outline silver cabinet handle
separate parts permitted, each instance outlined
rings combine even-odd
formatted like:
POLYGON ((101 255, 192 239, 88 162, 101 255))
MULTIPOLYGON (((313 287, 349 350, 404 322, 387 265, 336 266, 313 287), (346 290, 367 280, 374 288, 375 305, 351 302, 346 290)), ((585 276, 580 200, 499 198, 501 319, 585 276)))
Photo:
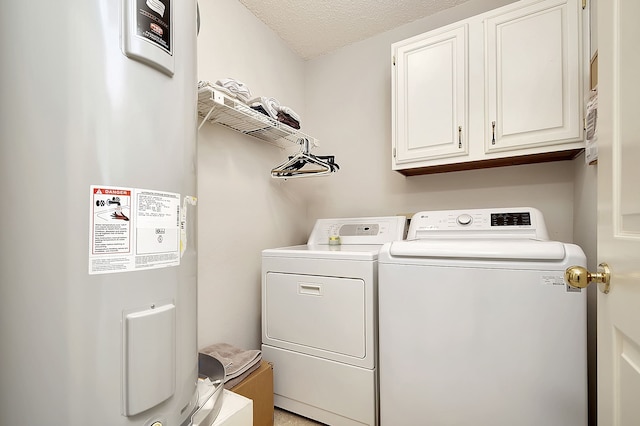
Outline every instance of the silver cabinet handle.
POLYGON ((492 145, 495 145, 496 141, 495 136, 495 130, 496 122, 494 121, 492 121, 492 145))

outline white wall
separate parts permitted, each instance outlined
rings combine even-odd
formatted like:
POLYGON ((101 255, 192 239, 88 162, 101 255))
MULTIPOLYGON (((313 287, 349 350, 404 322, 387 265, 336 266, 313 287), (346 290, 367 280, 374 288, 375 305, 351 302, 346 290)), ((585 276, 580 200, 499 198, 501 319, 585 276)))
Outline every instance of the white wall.
MULTIPOLYGON (((584 154, 575 160, 574 207, 575 211, 574 234, 575 243, 582 247, 587 257, 587 268, 591 271, 597 271, 597 165, 586 166, 584 154)), ((589 413, 589 426, 596 425, 597 421, 597 296, 598 290, 596 285, 590 285, 587 289, 587 339, 588 367, 589 413)), ((590 19, 583 21, 583 25, 589 24, 584 33, 588 44, 585 50, 585 75, 589 77, 590 69, 589 63, 597 49, 597 0, 590 0, 588 12, 590 19)))
MULTIPOLYGON (((575 190, 574 197, 574 242, 582 247, 587 257, 587 268, 591 271, 597 271, 597 193, 596 189, 597 183, 597 165, 585 166, 584 153, 574 161, 574 186, 575 190)), ((597 415, 596 411, 597 405, 596 371, 597 333, 597 295, 598 291, 596 285, 590 285, 587 289, 587 322, 589 385, 589 425, 595 425, 597 415)))
MULTIPOLYGON (((382 215, 414 212, 418 210, 528 205, 539 208, 544 213, 551 239, 576 243, 585 249, 590 270, 595 270, 596 248, 596 168, 584 166, 584 155, 570 161, 410 177, 405 177, 391 170, 391 44, 412 36, 501 5, 496 2, 480 2, 472 0, 452 10, 401 27, 308 62, 306 66, 306 96, 309 132, 322 139, 322 151, 336 155, 341 171, 330 179, 320 181, 315 185, 316 193, 309 206, 310 220, 326 216, 382 215)), ((588 318, 590 378, 590 415, 595 418, 595 326, 596 314, 594 287, 588 290, 588 318)))
POLYGON ((476 1, 472 0, 453 9, 403 26, 307 62, 305 75, 307 131, 320 139, 322 145, 318 152, 335 155, 341 170, 334 176, 313 183, 315 196, 310 200, 309 210, 311 222, 318 217, 371 215, 383 215, 414 212, 420 210, 533 205, 544 213, 552 239, 573 241, 573 168, 570 162, 562 162, 411 177, 405 177, 391 170, 391 43, 508 3, 508 1, 476 1))
POLYGON ((198 42, 200 79, 212 80, 231 76, 244 81, 256 95, 273 96, 302 114, 303 131, 321 139, 315 154, 334 154, 342 170, 329 177, 283 181, 271 179, 270 168, 284 160, 287 153, 216 125, 205 125, 199 133, 199 269, 199 346, 224 341, 246 348, 259 348, 260 342, 260 252, 263 248, 304 243, 315 219, 322 217, 336 217, 403 214, 429 209, 517 206, 535 206, 544 213, 552 239, 574 242, 574 232, 586 233, 591 224, 574 228, 574 199, 582 187, 575 185, 578 160, 411 177, 405 177, 391 170, 391 43, 505 4, 511 0, 471 0, 451 10, 411 23, 304 63, 293 55, 278 38, 236 0, 201 1, 202 28, 198 42))
MULTIPOLYGON (((298 186, 271 179, 269 171, 285 159, 288 153, 254 138, 242 135, 218 125, 205 124, 198 134, 198 212, 199 216, 198 253, 198 343, 200 347, 224 341, 243 348, 258 348, 260 343, 260 283, 261 249, 304 242, 308 233, 305 194, 298 186)), ((260 21, 236 0, 200 1, 201 29, 198 39, 198 75, 201 80, 215 81, 224 78, 235 78, 245 83, 255 96, 272 96, 304 116, 304 83, 303 62, 296 56, 260 21)))

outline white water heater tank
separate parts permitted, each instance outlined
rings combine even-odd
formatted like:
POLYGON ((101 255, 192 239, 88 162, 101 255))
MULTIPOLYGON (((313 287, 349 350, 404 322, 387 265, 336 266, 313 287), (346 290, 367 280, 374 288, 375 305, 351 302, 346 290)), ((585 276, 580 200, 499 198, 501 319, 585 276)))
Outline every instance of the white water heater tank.
POLYGON ((196 278, 196 0, 34 0, 3 2, 0 17, 0 167, 2 228, 0 266, 0 425, 131 426, 180 426, 188 423, 197 403, 196 278))

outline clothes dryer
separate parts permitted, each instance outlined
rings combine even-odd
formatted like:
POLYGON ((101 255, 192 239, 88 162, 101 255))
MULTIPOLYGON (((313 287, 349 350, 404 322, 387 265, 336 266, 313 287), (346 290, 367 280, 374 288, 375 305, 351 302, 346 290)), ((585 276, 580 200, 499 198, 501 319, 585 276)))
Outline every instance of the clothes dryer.
POLYGON ((378 425, 377 373, 377 269, 378 253, 383 243, 403 239, 406 220, 404 216, 386 217, 322 219, 317 221, 306 245, 264 250, 262 256, 262 357, 274 363, 274 401, 276 406, 334 426, 378 425))
POLYGON ((379 302, 380 408, 382 425, 401 425, 582 426, 587 424, 586 304, 586 292, 569 287, 564 280, 564 269, 574 265, 586 266, 585 254, 578 246, 549 240, 542 213, 530 208, 421 212, 413 216, 406 241, 384 244, 379 259, 379 302))

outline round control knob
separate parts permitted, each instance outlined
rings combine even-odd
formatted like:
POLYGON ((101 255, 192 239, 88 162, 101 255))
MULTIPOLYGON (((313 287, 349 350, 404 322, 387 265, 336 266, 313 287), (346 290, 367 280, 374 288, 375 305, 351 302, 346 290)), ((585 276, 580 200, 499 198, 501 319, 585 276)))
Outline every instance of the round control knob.
POLYGON ((468 214, 462 214, 457 217, 457 223, 464 226, 468 225, 472 223, 472 217, 468 214))

